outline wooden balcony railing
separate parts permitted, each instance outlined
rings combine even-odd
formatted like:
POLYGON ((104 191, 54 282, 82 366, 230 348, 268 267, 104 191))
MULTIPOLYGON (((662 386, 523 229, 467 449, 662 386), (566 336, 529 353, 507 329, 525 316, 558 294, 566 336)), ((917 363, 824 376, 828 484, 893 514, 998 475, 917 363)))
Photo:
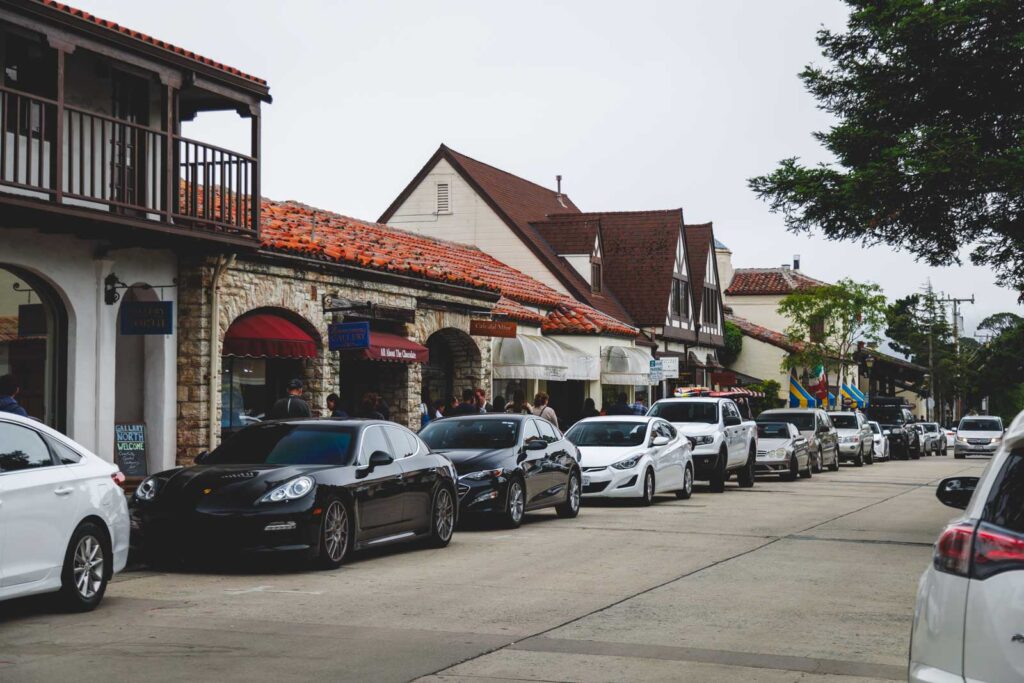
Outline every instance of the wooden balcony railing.
POLYGON ((52 201, 56 204, 96 209, 196 230, 255 237, 258 225, 252 193, 259 166, 255 158, 172 134, 149 127, 70 106, 59 107, 58 102, 0 86, 0 191, 52 201))

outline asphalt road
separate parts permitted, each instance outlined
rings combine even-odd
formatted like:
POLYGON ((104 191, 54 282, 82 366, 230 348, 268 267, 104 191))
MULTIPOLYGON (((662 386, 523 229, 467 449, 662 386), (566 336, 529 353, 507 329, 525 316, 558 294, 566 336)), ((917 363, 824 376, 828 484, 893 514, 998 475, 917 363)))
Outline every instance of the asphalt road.
POLYGON ((980 472, 988 460, 955 460, 951 456, 843 469, 790 483, 763 479, 746 491, 729 484, 724 495, 711 495, 699 487, 691 501, 662 496, 652 508, 587 504, 577 520, 559 520, 552 511, 529 515, 521 530, 460 530, 447 550, 391 548, 358 555, 340 570, 322 573, 289 566, 166 573, 133 570, 116 578, 99 610, 85 615, 58 614, 37 598, 0 603, 0 681, 200 680, 463 681, 826 681, 904 680, 915 588, 940 528, 956 512, 937 503, 933 485, 945 475, 980 472))

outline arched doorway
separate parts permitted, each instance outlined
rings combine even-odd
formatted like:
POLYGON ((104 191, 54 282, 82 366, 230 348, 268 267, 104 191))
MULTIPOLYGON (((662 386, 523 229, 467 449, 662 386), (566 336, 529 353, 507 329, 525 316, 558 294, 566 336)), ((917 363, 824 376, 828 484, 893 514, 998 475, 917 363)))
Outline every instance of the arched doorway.
POLYGON ((222 395, 221 418, 222 436, 262 419, 277 399, 285 395, 288 382, 293 379, 302 379, 307 385, 307 392, 313 375, 312 363, 320 354, 320 339, 305 321, 287 310, 266 308, 251 311, 235 319, 225 334, 222 354, 221 375, 221 389, 222 395))
POLYGON ((459 397, 464 389, 474 389, 481 386, 482 367, 480 350, 472 337, 459 329, 451 328, 444 328, 432 334, 427 340, 426 345, 429 350, 429 361, 422 366, 422 384, 424 397, 432 403, 439 400, 447 401, 452 397, 459 397))
POLYGON ((60 431, 66 431, 67 399, 68 316, 63 300, 52 285, 30 271, 11 265, 0 263, 0 376, 10 374, 16 377, 21 387, 17 400, 31 416, 60 431))

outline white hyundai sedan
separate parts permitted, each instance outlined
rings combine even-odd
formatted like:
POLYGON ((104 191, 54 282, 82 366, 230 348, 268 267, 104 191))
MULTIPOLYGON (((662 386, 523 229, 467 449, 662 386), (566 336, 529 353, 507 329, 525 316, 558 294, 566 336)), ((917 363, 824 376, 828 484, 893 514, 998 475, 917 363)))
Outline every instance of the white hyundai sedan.
POLYGON ((940 481, 936 497, 945 504, 965 511, 941 533, 935 547, 933 561, 920 580, 911 636, 909 680, 920 683, 985 682, 1024 681, 1024 413, 1019 414, 1007 431, 999 449, 980 477, 959 476, 940 481))
POLYGON ((42 593, 57 592, 64 607, 77 611, 89 611, 100 604, 110 577, 124 568, 128 556, 130 525, 125 494, 120 486, 124 478, 117 466, 103 460, 61 434, 33 420, 0 412, 0 592, 0 600, 42 593))
POLYGON ((675 492, 678 497, 684 499, 691 497, 693 486, 693 469, 690 441, 664 419, 644 416, 609 416, 583 419, 566 432, 566 437, 579 448, 583 482, 583 497, 634 498, 644 505, 650 505, 657 493, 675 492))

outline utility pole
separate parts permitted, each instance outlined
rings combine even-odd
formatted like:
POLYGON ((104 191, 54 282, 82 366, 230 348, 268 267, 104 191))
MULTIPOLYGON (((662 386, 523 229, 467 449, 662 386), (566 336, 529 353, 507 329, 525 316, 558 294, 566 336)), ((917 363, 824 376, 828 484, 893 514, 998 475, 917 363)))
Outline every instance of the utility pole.
MULTIPOLYGON (((958 368, 959 369, 961 361, 959 339, 959 305, 966 303, 975 304, 975 298, 973 293, 970 298, 944 297, 937 301, 941 303, 952 303, 952 330, 954 341, 954 346, 958 368)), ((954 407, 954 421, 959 420, 962 413, 962 396, 958 390, 954 407)))

